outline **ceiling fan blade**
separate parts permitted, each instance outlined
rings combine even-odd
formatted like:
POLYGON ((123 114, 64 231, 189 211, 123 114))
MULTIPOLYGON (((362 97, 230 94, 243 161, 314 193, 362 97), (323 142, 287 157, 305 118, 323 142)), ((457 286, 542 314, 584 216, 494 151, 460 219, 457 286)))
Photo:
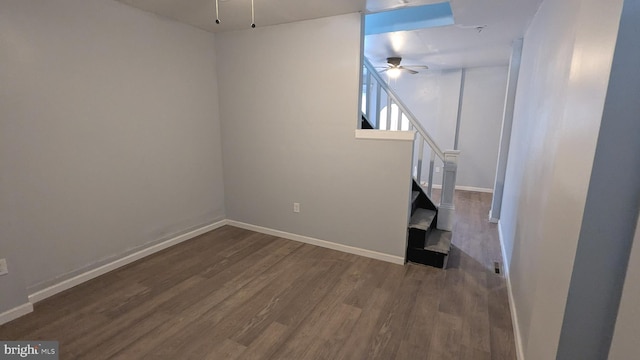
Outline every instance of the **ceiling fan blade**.
POLYGON ((416 74, 420 72, 414 70, 403 67, 403 68, 400 69, 403 70, 404 70, 410 73, 411 74, 416 74))
POLYGON ((429 69, 429 67, 425 65, 404 65, 405 68, 423 69, 429 69))
POLYGON ((382 73, 388 71, 390 68, 389 69, 388 67, 384 69, 377 72, 382 73))

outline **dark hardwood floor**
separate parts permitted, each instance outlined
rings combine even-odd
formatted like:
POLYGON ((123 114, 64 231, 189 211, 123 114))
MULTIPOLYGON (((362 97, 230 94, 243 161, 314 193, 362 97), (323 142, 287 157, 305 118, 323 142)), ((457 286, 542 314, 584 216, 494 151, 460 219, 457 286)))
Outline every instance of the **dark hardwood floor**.
POLYGON ((0 340, 59 340, 62 359, 409 359, 510 359, 516 358, 505 280, 493 272, 493 262, 501 258, 496 227, 487 221, 491 194, 456 192, 457 218, 449 267, 445 270, 411 264, 401 266, 226 226, 126 266, 36 304, 34 312, 0 327, 0 340))

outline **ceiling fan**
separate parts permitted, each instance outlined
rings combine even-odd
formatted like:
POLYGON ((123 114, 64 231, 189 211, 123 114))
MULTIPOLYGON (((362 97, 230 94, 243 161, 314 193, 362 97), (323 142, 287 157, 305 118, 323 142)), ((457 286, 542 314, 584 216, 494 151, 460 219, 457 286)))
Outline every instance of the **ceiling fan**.
POLYGON ((400 65, 402 58, 400 57, 387 57, 387 67, 383 67, 383 70, 379 71, 380 73, 385 72, 391 77, 395 77, 399 76, 402 71, 405 71, 411 74, 416 74, 420 72, 414 69, 428 69, 428 66, 424 65, 405 65, 407 66, 400 65))

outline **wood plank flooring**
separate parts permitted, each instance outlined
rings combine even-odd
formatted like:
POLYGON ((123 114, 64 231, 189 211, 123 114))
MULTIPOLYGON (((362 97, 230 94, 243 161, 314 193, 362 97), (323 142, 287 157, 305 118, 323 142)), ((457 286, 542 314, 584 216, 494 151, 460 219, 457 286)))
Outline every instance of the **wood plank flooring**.
POLYGON ((493 262, 501 258, 496 228, 487 219, 491 195, 471 192, 456 192, 457 219, 449 268, 445 270, 411 264, 401 266, 226 226, 126 266, 36 304, 34 312, 0 327, 0 340, 59 340, 62 359, 437 359, 515 359, 515 348, 504 277, 493 273, 493 262))

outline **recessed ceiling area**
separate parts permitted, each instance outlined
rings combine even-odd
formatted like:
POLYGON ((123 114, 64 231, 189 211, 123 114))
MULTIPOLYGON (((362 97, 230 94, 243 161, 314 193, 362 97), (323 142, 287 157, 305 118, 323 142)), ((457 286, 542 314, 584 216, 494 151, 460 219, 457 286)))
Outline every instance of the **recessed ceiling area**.
POLYGON ((440 3, 400 8, 389 11, 384 11, 365 15, 365 24, 364 31, 365 35, 385 33, 392 32, 416 30, 420 29, 454 24, 453 14, 449 2, 442 2, 440 3))
MULTIPOLYGON (((455 24, 415 30, 366 35, 364 54, 377 66, 385 65, 387 57, 400 56, 406 64, 424 64, 435 70, 508 64, 511 43, 522 35, 543 0, 451 0, 450 4, 455 24)), ((443 0, 254 0, 256 27, 280 24, 357 12, 370 13, 439 3, 443 0)), ((215 24, 215 0, 116 0, 128 5, 212 32, 249 29, 251 25, 251 0, 219 0, 219 16, 221 24, 215 24)))

